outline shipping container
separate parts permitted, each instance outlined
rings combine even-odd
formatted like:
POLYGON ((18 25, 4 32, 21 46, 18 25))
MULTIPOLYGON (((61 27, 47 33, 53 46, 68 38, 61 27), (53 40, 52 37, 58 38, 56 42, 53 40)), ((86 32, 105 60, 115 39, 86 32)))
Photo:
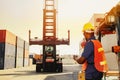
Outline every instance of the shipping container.
POLYGON ((3 57, 5 54, 4 55, 5 51, 5 43, 0 43, 0 57, 3 57))
POLYGON ((23 58, 23 55, 24 49, 20 47, 17 47, 16 50, 17 57, 19 57, 23 58))
POLYGON ((24 50, 24 58, 29 58, 29 51, 28 50, 24 50))
POLYGON ((0 30, 0 69, 8 69, 16 67, 19 67, 28 66, 29 62, 29 43, 25 41, 19 37, 10 32, 11 31, 5 30, 0 30))
POLYGON ((6 56, 4 62, 4 69, 11 69, 15 67, 15 58, 14 57, 6 56))
POLYGON ((29 58, 24 58, 24 62, 23 64, 24 68, 25 66, 29 66, 29 58))
POLYGON ((18 68, 23 67, 23 57, 17 57, 16 59, 16 63, 15 67, 18 68))
POLYGON ((0 56, 0 69, 4 69, 4 56, 0 56))
POLYGON ((104 35, 101 39, 101 42, 104 49, 105 53, 110 52, 112 52, 112 46, 118 45, 117 44, 117 34, 112 34, 108 35, 104 35))
POLYGON ((13 45, 6 43, 5 44, 5 56, 8 56, 6 55, 13 57, 15 57, 15 48, 17 48, 13 45))
POLYGON ((29 50, 29 44, 26 40, 24 44, 25 44, 25 50, 29 50))
POLYGON ((10 69, 15 67, 15 46, 7 43, 0 43, 0 69, 10 69))
POLYGON ((17 47, 25 48, 24 47, 24 40, 17 36, 16 39, 17 37, 16 41, 17 39, 17 44, 16 42, 17 47))
POLYGON ((4 43, 2 42, 14 45, 16 45, 16 35, 15 35, 9 31, 5 30, 0 30, 0 42, 4 43))
POLYGON ((24 41, 24 47, 23 60, 23 66, 26 67, 24 66, 29 66, 29 46, 28 42, 24 41))
POLYGON ((109 71, 119 71, 119 67, 118 64, 119 66, 118 61, 118 57, 115 53, 111 52, 108 52, 105 54, 108 66, 109 71))
POLYGON ((24 61, 25 49, 25 44, 24 40, 17 36, 16 39, 17 37, 16 41, 17 39, 16 44, 16 53, 15 62, 15 66, 16 68, 21 67, 25 66, 24 65, 24 61))
POLYGON ((24 48, 18 47, 16 45, 16 52, 15 61, 16 59, 15 64, 15 68, 19 67, 23 67, 23 58, 24 48))

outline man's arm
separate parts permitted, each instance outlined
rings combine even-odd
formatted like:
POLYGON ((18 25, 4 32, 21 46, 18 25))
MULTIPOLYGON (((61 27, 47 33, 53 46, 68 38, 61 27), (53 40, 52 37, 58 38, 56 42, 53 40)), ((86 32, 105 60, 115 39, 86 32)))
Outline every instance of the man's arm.
POLYGON ((78 56, 74 55, 73 58, 77 63, 82 64, 84 63, 86 59, 83 57, 78 58, 78 56))

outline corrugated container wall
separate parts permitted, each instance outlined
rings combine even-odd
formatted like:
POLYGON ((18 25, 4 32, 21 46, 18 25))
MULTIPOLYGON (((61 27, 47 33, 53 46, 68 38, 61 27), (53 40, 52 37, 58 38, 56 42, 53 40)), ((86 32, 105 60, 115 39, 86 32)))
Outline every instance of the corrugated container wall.
POLYGON ((0 69, 4 69, 4 53, 5 53, 4 49, 5 47, 4 43, 0 43, 0 69))
POLYGON ((16 69, 18 67, 23 67, 23 59, 24 47, 24 40, 18 37, 17 37, 16 50, 16 64, 15 62, 16 66, 15 64, 16 69))
POLYGON ((110 52, 112 52, 112 46, 118 45, 117 44, 117 34, 112 34, 108 35, 104 35, 101 39, 101 42, 104 49, 105 53, 110 52))
POLYGON ((4 69, 10 69, 15 67, 15 46, 7 43, 5 43, 5 47, 4 52, 5 50, 4 57, 4 69))
POLYGON ((16 39, 16 35, 15 35, 12 33, 6 30, 0 30, 0 69, 8 69, 16 67, 15 66, 15 51, 16 39))
POLYGON ((29 64, 29 43, 25 41, 24 42, 24 49, 23 62, 23 66, 28 66, 29 64))

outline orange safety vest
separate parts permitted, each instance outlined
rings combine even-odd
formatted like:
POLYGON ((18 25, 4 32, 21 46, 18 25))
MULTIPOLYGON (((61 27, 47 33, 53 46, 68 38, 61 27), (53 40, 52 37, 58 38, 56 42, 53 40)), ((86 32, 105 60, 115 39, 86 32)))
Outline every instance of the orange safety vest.
MULTIPOLYGON (((104 48, 103 50, 101 43, 97 40, 90 40, 93 42, 94 46, 94 65, 97 70, 101 72, 107 72, 108 70, 108 68, 105 56, 104 52, 104 48)), ((88 64, 86 60, 82 66, 82 69, 83 71, 86 70, 88 64)))

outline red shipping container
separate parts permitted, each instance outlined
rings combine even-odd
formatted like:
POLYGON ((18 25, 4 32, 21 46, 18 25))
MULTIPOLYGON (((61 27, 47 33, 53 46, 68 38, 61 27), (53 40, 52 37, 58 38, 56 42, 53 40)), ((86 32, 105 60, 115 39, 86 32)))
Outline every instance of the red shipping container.
POLYGON ((5 42, 6 32, 6 30, 0 30, 0 42, 5 42))
POLYGON ((15 35, 12 33, 6 30, 0 30, 0 42, 8 43, 9 44, 16 45, 16 35, 15 35))

